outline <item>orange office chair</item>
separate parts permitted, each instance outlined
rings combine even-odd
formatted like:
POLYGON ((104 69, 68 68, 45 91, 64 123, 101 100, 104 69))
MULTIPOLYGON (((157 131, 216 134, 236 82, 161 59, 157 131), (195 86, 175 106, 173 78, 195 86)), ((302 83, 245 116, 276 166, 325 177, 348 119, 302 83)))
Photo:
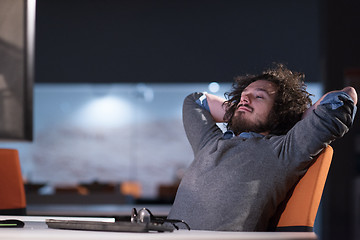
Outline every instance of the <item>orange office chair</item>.
POLYGON ((305 232, 313 231, 313 227, 320 202, 325 183, 332 159, 333 154, 333 150, 331 146, 327 146, 319 155, 317 159, 314 163, 308 170, 295 187, 293 192, 284 209, 277 224, 276 231, 298 231, 305 232))
POLYGON ((18 151, 14 149, 0 149, 0 215, 26 215, 26 200, 23 179, 22 177, 20 164, 18 151))

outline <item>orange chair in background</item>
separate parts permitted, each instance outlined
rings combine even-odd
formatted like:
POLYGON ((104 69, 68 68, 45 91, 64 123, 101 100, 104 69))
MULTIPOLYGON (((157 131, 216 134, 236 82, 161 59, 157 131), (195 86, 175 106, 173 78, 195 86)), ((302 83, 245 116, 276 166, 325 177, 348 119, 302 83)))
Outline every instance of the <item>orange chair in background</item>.
POLYGON ((0 215, 26 215, 26 199, 23 179, 22 177, 20 164, 18 151, 14 149, 0 149, 0 215))
POLYGON ((135 181, 125 181, 121 183, 120 187, 120 191, 123 195, 128 196, 130 196, 136 199, 140 198, 141 194, 141 185, 139 182, 135 181))
POLYGON ((288 201, 284 210, 281 215, 275 231, 313 231, 314 224, 324 187, 332 159, 333 154, 333 150, 331 146, 327 146, 319 155, 317 159, 314 163, 308 170, 295 187, 293 193, 288 201))

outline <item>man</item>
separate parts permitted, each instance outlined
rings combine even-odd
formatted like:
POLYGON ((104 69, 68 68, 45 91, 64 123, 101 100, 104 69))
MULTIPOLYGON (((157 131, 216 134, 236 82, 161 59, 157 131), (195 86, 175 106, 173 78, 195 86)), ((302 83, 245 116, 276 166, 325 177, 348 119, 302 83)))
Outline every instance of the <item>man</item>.
POLYGON ((192 229, 228 231, 272 231, 270 220, 289 191, 304 174, 318 153, 335 139, 343 136, 350 128, 356 111, 357 95, 352 86, 326 94, 317 102, 311 106, 310 94, 306 92, 302 74, 292 72, 280 64, 258 76, 248 76, 236 78, 232 92, 226 94, 228 100, 204 93, 193 93, 184 100, 183 113, 183 120, 186 133, 194 153, 194 160, 187 170, 180 185, 168 219, 181 219, 188 223, 192 229), (226 122, 229 131, 223 133, 215 123, 226 122))

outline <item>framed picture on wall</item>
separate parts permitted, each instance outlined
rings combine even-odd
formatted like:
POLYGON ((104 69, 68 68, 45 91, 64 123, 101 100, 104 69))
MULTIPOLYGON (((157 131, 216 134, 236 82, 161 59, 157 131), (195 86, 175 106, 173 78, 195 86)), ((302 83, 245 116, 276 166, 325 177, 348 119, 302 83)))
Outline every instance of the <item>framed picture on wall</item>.
POLYGON ((34 72, 35 18, 36 0, 1 0, 0 3, 0 140, 27 140, 31 141, 33 138, 33 92, 34 72))

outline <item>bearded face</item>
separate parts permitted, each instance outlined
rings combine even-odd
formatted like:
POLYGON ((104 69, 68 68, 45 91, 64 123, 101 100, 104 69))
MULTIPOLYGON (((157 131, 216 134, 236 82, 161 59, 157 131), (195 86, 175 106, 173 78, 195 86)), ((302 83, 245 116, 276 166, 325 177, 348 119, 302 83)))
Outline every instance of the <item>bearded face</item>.
POLYGON ((231 119, 232 124, 230 129, 234 132, 235 135, 239 135, 242 132, 250 132, 263 133, 267 133, 271 128, 276 121, 276 117, 274 112, 272 110, 269 114, 267 119, 265 119, 255 118, 254 120, 250 120, 244 117, 244 113, 242 112, 236 112, 231 119))
POLYGON ((237 135, 243 132, 254 132, 266 135, 268 134, 276 118, 273 108, 277 91, 277 86, 273 83, 269 81, 265 80, 257 80, 246 87, 242 92, 240 101, 230 121, 230 129, 237 135))

